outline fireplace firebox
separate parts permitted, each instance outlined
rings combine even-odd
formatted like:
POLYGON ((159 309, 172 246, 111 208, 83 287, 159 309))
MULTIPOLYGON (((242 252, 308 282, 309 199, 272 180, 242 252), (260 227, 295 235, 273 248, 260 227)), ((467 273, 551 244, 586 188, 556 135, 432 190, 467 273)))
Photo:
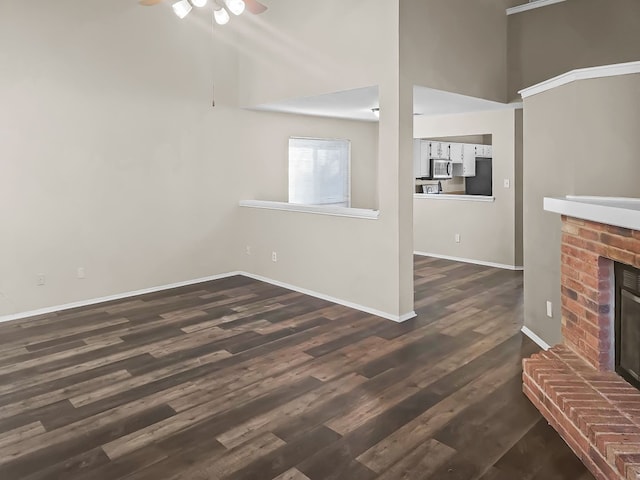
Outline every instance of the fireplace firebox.
POLYGON ((615 263, 615 289, 616 293, 615 302, 615 371, 631 384, 640 390, 640 270, 625 264, 615 263))

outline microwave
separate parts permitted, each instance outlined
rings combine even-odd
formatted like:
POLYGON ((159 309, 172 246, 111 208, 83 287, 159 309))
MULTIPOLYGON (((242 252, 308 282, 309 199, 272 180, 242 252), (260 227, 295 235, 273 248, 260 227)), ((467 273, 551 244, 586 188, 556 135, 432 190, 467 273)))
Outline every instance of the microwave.
POLYGON ((452 178, 453 168, 453 162, 449 160, 439 159, 430 159, 430 179, 448 179, 452 178))

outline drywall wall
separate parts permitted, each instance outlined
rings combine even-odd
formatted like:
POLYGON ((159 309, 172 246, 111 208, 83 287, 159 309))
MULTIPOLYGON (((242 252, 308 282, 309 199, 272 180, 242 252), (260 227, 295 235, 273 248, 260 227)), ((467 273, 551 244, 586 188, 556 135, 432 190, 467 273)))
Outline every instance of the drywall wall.
POLYGON ((640 3, 636 0, 569 0, 556 4, 508 16, 508 32, 509 100, 519 100, 517 93, 520 89, 525 88, 571 70, 579 68, 640 60, 640 43, 638 35, 640 28, 640 3))
MULTIPOLYGON (((366 181, 377 183, 377 197, 374 203, 362 206, 377 208, 381 214, 378 221, 242 208, 238 214, 240 233, 236 250, 241 256, 239 263, 244 271, 334 297, 397 317, 413 311, 413 280, 411 218, 412 84, 401 86, 399 51, 399 0, 345 2, 334 0, 319 3, 308 0, 285 0, 256 20, 251 32, 240 32, 240 104, 249 106, 284 99, 350 89, 368 85, 378 85, 380 114, 376 145, 368 145, 369 151, 377 153, 377 160, 370 163, 373 170, 365 173, 366 181), (278 251, 278 263, 271 262, 271 251, 278 251), (245 246, 250 246, 255 255, 245 255, 245 246)), ((267 200, 284 191, 286 176, 282 166, 286 161, 282 142, 267 149, 248 141, 238 158, 246 171, 273 169, 265 176, 246 177, 245 198, 267 200)), ((243 118, 243 129, 249 138, 275 134, 278 143, 290 135, 298 135, 301 128, 297 121, 273 114, 254 113, 243 118)), ((321 136, 321 132, 338 131, 341 138, 347 136, 345 128, 371 132, 369 126, 347 122, 308 119, 309 123, 303 126, 306 135, 321 136)))
POLYGON ((492 134, 493 146, 493 193, 496 201, 490 203, 428 198, 414 198, 414 251, 442 255, 511 266, 520 266, 516 254, 516 184, 516 120, 517 110, 507 109, 498 111, 431 117, 416 117, 414 123, 414 136, 418 138, 492 134), (460 233, 461 243, 454 243, 455 233, 460 233), (503 182, 507 178, 510 182, 511 188, 504 188, 503 182))
POLYGON ((403 73, 416 85, 503 102, 506 100, 507 64, 507 16, 505 12, 508 2, 483 0, 474 1, 462 0, 404 0, 400 2, 401 12, 401 40, 403 73))
POLYGON ((236 57, 222 41, 212 41, 209 16, 194 14, 180 23, 167 4, 148 9, 128 0, 101 2, 6 0, 0 3, 0 84, 0 253, 0 315, 26 311, 207 276, 235 268, 227 252, 233 244, 233 216, 238 204, 234 190, 244 174, 234 160, 238 127, 236 103, 236 57), (215 78, 218 106, 211 108, 212 82, 215 78), (36 287, 36 274, 46 274, 46 285, 36 287), (76 267, 85 267, 86 279, 76 279, 76 267))
POLYGON ((56 3, 11 1, 0 4, 0 40, 17 48, 2 51, 2 64, 8 74, 0 79, 2 110, 0 117, 3 168, 0 213, 8 233, 0 238, 0 250, 12 253, 2 260, 0 315, 62 304, 242 269, 399 316, 413 310, 411 231, 399 228, 399 222, 410 222, 410 190, 398 186, 410 182, 411 159, 402 150, 411 151, 411 98, 400 94, 398 39, 398 0, 390 0, 372 5, 336 2, 313 3, 314 15, 299 1, 288 1, 259 17, 247 15, 212 33, 209 13, 196 11, 180 22, 166 4, 149 9, 123 0, 98 4, 77 4, 69 0, 56 3), (238 199, 283 195, 286 140, 290 135, 353 137, 354 141, 354 206, 378 207, 381 219, 364 226, 357 219, 314 218, 308 223, 286 213, 280 226, 263 211, 245 211, 238 206, 238 199), (243 111, 237 108, 238 98, 277 98, 279 94, 316 93, 379 83, 382 114, 379 125, 243 111), (291 270, 266 271, 245 262, 244 244, 269 243, 269 235, 274 235, 285 267, 288 259, 297 258, 291 270), (300 231, 315 238, 342 239, 338 246, 322 241, 322 250, 337 262, 339 281, 326 277, 315 262, 319 251, 313 240, 293 243, 300 231), (351 35, 355 19, 365 26, 355 42, 351 35), (366 279, 355 294, 350 287, 363 277, 366 264, 366 279), (35 286, 38 273, 46 274, 46 286, 35 286), (86 279, 76 279, 76 268, 84 267, 86 279), (253 55, 252 44, 268 54, 253 55), (400 138, 401 125, 406 135, 405 147, 400 138), (211 107, 214 79, 216 107, 211 107), (339 20, 327 29, 329 16, 339 20), (258 232, 255 243, 247 232, 258 232))
POLYGON ((543 210, 543 198, 572 194, 640 197, 640 156, 640 138, 637 133, 640 122, 640 112, 637 107, 640 96, 640 74, 579 81, 524 99, 524 180, 523 191, 525 287, 525 325, 550 345, 561 342, 560 289, 560 251, 561 225, 560 216, 543 210), (553 318, 546 317, 546 303, 549 299, 553 304, 553 318))
POLYGON ((515 193, 515 251, 516 265, 524 266, 523 241, 523 166, 524 149, 523 130, 523 109, 518 109, 515 112, 515 177, 514 185, 515 193))
POLYGON ((308 0, 280 0, 264 14, 247 18, 250 22, 238 27, 240 105, 251 106, 282 100, 323 94, 378 84, 381 79, 393 72, 392 57, 382 56, 387 48, 397 49, 398 9, 398 0, 382 0, 374 2, 367 0, 326 0, 319 2, 308 0))
POLYGON ((334 138, 347 139, 351 144, 351 199, 353 208, 378 209, 377 183, 378 141, 378 124, 374 122, 353 121, 319 117, 261 112, 242 112, 244 134, 251 141, 240 142, 236 149, 238 158, 242 158, 243 169, 247 172, 243 181, 238 190, 238 198, 267 200, 288 202, 288 145, 290 137, 334 138))

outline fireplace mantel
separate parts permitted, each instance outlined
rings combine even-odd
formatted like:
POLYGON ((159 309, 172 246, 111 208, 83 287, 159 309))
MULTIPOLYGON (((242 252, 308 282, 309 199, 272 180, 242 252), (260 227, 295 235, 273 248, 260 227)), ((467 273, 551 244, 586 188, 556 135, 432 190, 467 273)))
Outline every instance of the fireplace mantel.
POLYGON ((640 230, 640 198, 607 197, 593 196, 569 196, 558 198, 544 197, 544 210, 575 218, 636 230, 640 230))

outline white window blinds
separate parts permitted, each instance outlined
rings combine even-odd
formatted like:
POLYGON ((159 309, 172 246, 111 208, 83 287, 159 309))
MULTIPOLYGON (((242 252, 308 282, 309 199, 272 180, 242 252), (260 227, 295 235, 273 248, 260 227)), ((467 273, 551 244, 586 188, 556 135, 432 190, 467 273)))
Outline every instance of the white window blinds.
POLYGON ((346 140, 339 140, 300 138, 291 137, 289 141, 289 203, 312 205, 332 205, 350 207, 350 142, 346 140))

